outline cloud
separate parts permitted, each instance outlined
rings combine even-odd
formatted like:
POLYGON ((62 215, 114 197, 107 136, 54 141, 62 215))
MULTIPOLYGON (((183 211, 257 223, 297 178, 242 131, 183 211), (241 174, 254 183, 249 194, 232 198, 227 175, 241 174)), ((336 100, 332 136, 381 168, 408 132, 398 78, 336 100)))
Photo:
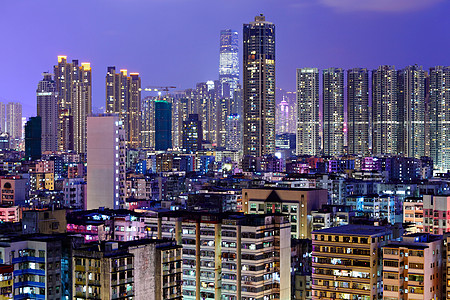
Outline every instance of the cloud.
POLYGON ((353 11, 365 11, 388 12, 402 12, 415 11, 433 6, 445 0, 318 0, 322 5, 330 7, 338 11, 342 11, 346 12, 353 11))

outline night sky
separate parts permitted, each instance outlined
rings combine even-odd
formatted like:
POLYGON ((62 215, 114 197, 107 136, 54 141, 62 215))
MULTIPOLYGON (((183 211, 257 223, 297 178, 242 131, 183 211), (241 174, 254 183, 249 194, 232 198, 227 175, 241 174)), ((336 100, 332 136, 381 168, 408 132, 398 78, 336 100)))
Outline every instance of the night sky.
POLYGON ((69 60, 78 59, 82 62, 90 62, 93 69, 93 96, 94 106, 104 106, 105 96, 104 80, 107 66, 114 66, 141 73, 142 85, 173 85, 181 89, 194 87, 197 82, 218 79, 219 36, 220 30, 230 28, 242 33, 242 24, 252 21, 255 15, 262 13, 266 15, 266 19, 276 24, 277 86, 291 91, 295 90, 295 69, 299 67, 340 67, 345 68, 358 67, 375 68, 381 64, 392 64, 399 68, 416 63, 427 68, 437 65, 450 65, 450 1, 439 0, 221 0, 31 0, 0 0, 0 102, 17 101, 22 102, 25 116, 36 115, 36 100, 35 91, 42 72, 51 71, 57 60, 57 55, 67 55, 69 60))

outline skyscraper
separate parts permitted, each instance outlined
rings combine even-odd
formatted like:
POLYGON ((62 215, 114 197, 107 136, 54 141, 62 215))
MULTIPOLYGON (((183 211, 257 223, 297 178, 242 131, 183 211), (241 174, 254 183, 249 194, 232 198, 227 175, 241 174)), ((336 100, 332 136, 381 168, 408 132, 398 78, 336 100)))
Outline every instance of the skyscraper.
POLYGON ((49 151, 55 152, 58 148, 58 111, 58 107, 55 83, 52 78, 52 75, 48 73, 43 73, 43 79, 38 83, 37 92, 37 115, 42 119, 42 143, 41 141, 42 152, 49 151))
POLYGON ((369 74, 367 69, 358 68, 347 70, 347 111, 348 116, 347 121, 347 138, 348 154, 369 156, 369 74))
POLYGON ((87 150, 87 117, 92 113, 92 89, 91 70, 90 63, 82 63, 81 67, 77 65, 77 61, 74 61, 73 66, 73 83, 72 81, 73 89, 72 107, 73 123, 73 130, 74 150, 78 153, 85 154, 87 150))
POLYGON ((296 151, 298 155, 308 155, 315 156, 320 154, 320 133, 319 98, 319 72, 317 68, 303 68, 297 70, 297 133, 296 151))
POLYGON ((115 209, 122 208, 124 204, 125 190, 125 176, 126 172, 125 167, 125 137, 122 122, 118 116, 112 115, 101 115, 97 116, 88 117, 87 146, 87 209, 96 209, 100 207, 115 209))
POLYGON ((54 66, 54 80, 55 80, 58 103, 58 116, 59 120, 58 131, 58 150, 64 151, 73 150, 73 137, 72 133, 73 129, 73 119, 71 116, 71 102, 72 97, 71 78, 71 65, 67 61, 67 56, 58 56, 58 64, 54 66))
POLYGON ((116 73, 115 67, 107 67, 106 84, 106 113, 111 113, 118 114, 123 121, 124 125, 127 143, 130 148, 140 148, 141 104, 141 80, 138 73, 131 73, 128 77, 127 70, 123 69, 118 73, 116 73))
POLYGON ((183 122, 183 149, 188 152, 196 152, 202 148, 202 135, 203 137, 202 128, 202 123, 199 119, 198 114, 190 114, 187 120, 183 122))
POLYGON ((232 114, 228 116, 226 123, 226 149, 228 150, 232 150, 239 151, 243 148, 241 148, 242 144, 242 129, 241 116, 237 114, 232 114))
POLYGON ((437 66, 430 69, 430 115, 430 153, 436 168, 445 172, 450 169, 450 67, 437 66))
POLYGON ((375 70, 372 71, 372 151, 374 155, 385 154, 395 155, 398 153, 399 117, 397 72, 394 66, 388 66, 384 65, 375 70))
POLYGON ((189 113, 188 112, 188 99, 183 97, 184 98, 173 98, 172 101, 172 146, 174 149, 178 149, 182 148, 183 140, 183 124, 184 120, 188 117, 189 113))
POLYGON ((10 145, 11 149, 18 149, 20 142, 22 139, 22 105, 19 103, 10 102, 6 104, 6 131, 9 135, 10 139, 10 145))
POLYGON ((6 118, 5 120, 6 110, 5 105, 4 103, 0 103, 0 131, 3 133, 7 132, 6 131, 6 118))
POLYGON ((266 21, 264 15, 255 16, 255 21, 243 25, 243 42, 244 46, 243 55, 243 63, 244 77, 243 81, 244 131, 244 155, 259 157, 274 154, 275 150, 275 24, 266 21))
POLYGON ((141 106, 141 130, 140 134, 141 142, 141 147, 148 149, 154 149, 155 137, 155 98, 151 96, 148 96, 142 99, 141 106))
POLYGON ((27 122, 25 126, 25 158, 28 160, 36 160, 41 158, 41 119, 38 115, 37 117, 31 117, 27 122))
POLYGON ((344 72, 342 69, 330 68, 323 71, 323 154, 329 156, 338 156, 344 154, 344 72))
POLYGON ((288 133, 289 131, 290 124, 289 120, 290 110, 293 107, 290 107, 288 102, 284 99, 277 105, 276 112, 276 132, 277 134, 288 133))
POLYGON ((218 115, 218 98, 215 92, 215 85, 213 81, 198 83, 196 87, 195 97, 196 97, 199 118, 202 122, 203 135, 203 139, 216 144, 218 139, 218 126, 220 123, 220 119, 218 115))
POLYGON ((159 151, 164 149, 164 151, 172 147, 172 104, 167 101, 163 100, 156 100, 155 103, 155 150, 159 151))
POLYGON ((413 65, 415 66, 409 66, 399 72, 398 82, 399 86, 399 101, 398 99, 399 107, 400 124, 399 145, 399 153, 401 153, 408 157, 412 157, 419 158, 425 155, 425 81, 426 73, 421 66, 413 65))
POLYGON ((233 98, 234 91, 235 91, 239 82, 239 69, 238 46, 238 32, 230 29, 226 29, 221 31, 220 36, 220 59, 219 70, 220 92, 220 97, 227 98, 233 98))
POLYGON ((56 87, 58 106, 58 116, 59 120, 58 129, 58 150, 65 151, 73 150, 81 154, 86 154, 86 132, 87 116, 91 114, 92 108, 92 91, 91 68, 89 63, 82 63, 80 67, 78 60, 72 60, 72 63, 67 63, 67 56, 58 56, 58 64, 54 66, 54 79, 56 87))

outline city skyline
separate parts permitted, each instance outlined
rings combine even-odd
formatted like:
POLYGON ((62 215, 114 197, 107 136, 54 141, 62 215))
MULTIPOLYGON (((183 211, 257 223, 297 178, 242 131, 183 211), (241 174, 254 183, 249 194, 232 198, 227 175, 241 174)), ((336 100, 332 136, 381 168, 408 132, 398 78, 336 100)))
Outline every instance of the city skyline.
MULTIPOLYGON (((427 69, 436 65, 450 65, 445 49, 450 42, 445 39, 439 47, 429 47, 424 43, 417 43, 416 40, 440 39, 449 21, 444 18, 446 9, 450 7, 449 3, 434 1, 419 7, 416 0, 407 5, 404 0, 395 5, 386 5, 385 11, 380 11, 377 4, 386 1, 373 1, 373 7, 360 6, 351 11, 342 7, 333 7, 324 3, 333 1, 300 2, 296 5, 285 1, 277 4, 259 2, 256 10, 253 1, 225 3, 221 1, 204 9, 216 13, 215 18, 199 18, 201 1, 189 4, 175 0, 169 3, 159 2, 150 3, 134 0, 124 10, 120 1, 90 3, 82 1, 78 4, 86 15, 86 22, 81 28, 70 23, 56 12, 62 7, 52 5, 53 1, 41 1, 38 5, 29 1, 22 2, 20 7, 15 3, 4 3, 2 9, 4 13, 0 22, 4 26, 15 21, 20 10, 27 22, 5 33, 4 43, 16 46, 0 49, 1 56, 12 57, 3 66, 11 71, 0 75, 1 88, 0 101, 6 102, 11 101, 24 103, 24 116, 33 116, 36 110, 34 98, 36 82, 40 81, 42 72, 51 71, 50 66, 54 64, 54 56, 65 55, 91 62, 93 70, 93 107, 104 106, 104 71, 109 64, 139 72, 143 79, 142 85, 174 85, 181 89, 192 87, 199 82, 218 78, 219 31, 229 28, 242 34, 241 26, 256 14, 263 13, 278 27, 277 46, 279 57, 277 64, 277 86, 287 90, 295 91, 295 68, 314 67, 322 69, 334 66, 346 69, 357 67, 373 69, 382 64, 395 65, 398 69, 417 63, 427 69), (56 36, 49 35, 44 44, 33 36, 39 36, 29 24, 39 23, 46 26, 53 17, 45 21, 45 16, 55 16, 60 26, 52 26, 56 36), (110 28, 96 23, 112 15, 120 15, 124 21, 121 26, 114 25, 110 28), (137 44, 132 56, 124 47, 111 47, 111 41, 123 38, 126 44, 137 44), (27 74, 20 73, 21 82, 13 82, 26 62, 27 74), (155 10, 160 12, 152 18, 145 18, 147 13, 155 10), (308 26, 308 22, 319 20, 317 26, 308 26), (179 26, 169 24, 186 24, 178 33, 179 26), (181 54, 178 50, 181 44, 185 45, 181 54), (197 32, 194 40, 189 32, 197 32), (184 75, 192 69, 192 76, 184 75), (132 29, 136 34, 128 34, 132 29), (184 15, 175 14, 182 11, 184 15)), ((240 50, 243 42, 239 38, 240 50)))

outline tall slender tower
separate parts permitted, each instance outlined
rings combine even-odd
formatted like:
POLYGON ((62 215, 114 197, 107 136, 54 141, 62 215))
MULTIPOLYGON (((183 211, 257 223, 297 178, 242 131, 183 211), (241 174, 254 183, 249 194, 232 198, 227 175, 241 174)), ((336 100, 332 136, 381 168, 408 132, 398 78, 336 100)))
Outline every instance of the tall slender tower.
POLYGON ((296 148, 297 155, 308 155, 315 156, 320 154, 320 134, 319 97, 319 70, 316 68, 301 68, 303 69, 297 69, 297 136, 296 148))
POLYGON ((123 121, 124 125, 127 144, 129 148, 140 148, 141 110, 141 80, 138 73, 131 73, 128 77, 127 70, 123 69, 118 73, 116 73, 115 67, 107 67, 106 84, 106 113, 118 114, 123 121))
POLYGON ((450 170, 450 67, 437 66, 430 69, 430 115, 429 119, 430 125, 430 153, 436 168, 445 172, 450 170))
POLYGON ((353 155, 357 154, 365 156, 369 155, 369 74, 367 69, 358 68, 347 70, 347 112, 348 116, 347 123, 347 139, 348 153, 353 155))
POLYGON ((172 148, 172 103, 165 100, 156 100, 155 103, 155 150, 159 151, 163 150, 165 151, 170 148, 172 148))
POLYGON ((125 204, 125 182, 126 178, 125 161, 125 140, 122 122, 118 116, 112 115, 88 116, 88 142, 87 149, 88 153, 87 158, 87 209, 96 209, 100 207, 115 209, 123 208, 125 204))
POLYGON ((238 46, 238 32, 230 29, 226 29, 221 31, 220 36, 220 55, 219 71, 220 91, 220 97, 225 98, 233 98, 234 91, 235 91, 239 83, 239 69, 238 46))
POLYGON ((154 149, 155 145, 155 98, 151 96, 148 96, 141 100, 141 131, 140 135, 141 141, 141 147, 148 149, 154 149))
POLYGON ((399 119, 400 125, 399 132, 399 153, 401 153, 408 157, 412 157, 419 158, 425 155, 425 81, 426 73, 421 66, 413 65, 415 66, 409 66, 399 72, 398 81, 399 89, 398 93, 399 113, 400 118, 399 119))
POLYGON ((394 66, 381 66, 376 70, 372 71, 372 142, 373 154, 386 154, 395 155, 398 153, 399 119, 398 95, 397 72, 394 66))
POLYGON ((333 156, 344 155, 344 70, 337 68, 330 68, 323 71, 323 149, 324 155, 333 156))
POLYGON ((73 89, 72 104, 73 135, 74 150, 78 153, 86 153, 87 149, 87 117, 91 114, 92 108, 92 89, 91 70, 90 63, 82 63, 81 67, 79 66, 77 61, 73 61, 72 84, 73 89))
POLYGON ((4 103, 0 103, 0 132, 5 133, 6 131, 6 118, 5 120, 6 110, 5 105, 4 103))
POLYGON ((21 103, 10 102, 6 104, 6 131, 9 135, 10 141, 10 145, 11 149, 18 149, 20 142, 22 138, 22 107, 21 103))
POLYGON ((47 73, 43 73, 43 79, 38 83, 37 92, 37 114, 41 119, 41 146, 42 152, 49 151, 55 152, 58 148, 58 107, 55 83, 52 78, 52 74, 47 73))
POLYGON ((243 63, 244 77, 243 81, 244 131, 244 155, 260 157, 260 156, 271 155, 275 153, 275 24, 266 21, 264 15, 255 16, 255 21, 243 26, 243 42, 244 46, 243 55, 243 63))
POLYGON ((78 153, 85 154, 87 150, 86 146, 87 130, 87 116, 91 114, 92 108, 92 91, 91 68, 89 63, 82 63, 80 67, 78 60, 72 60, 72 63, 67 63, 67 56, 58 56, 58 64, 54 66, 54 79, 56 88, 58 103, 58 150, 65 151, 73 150, 78 153))

